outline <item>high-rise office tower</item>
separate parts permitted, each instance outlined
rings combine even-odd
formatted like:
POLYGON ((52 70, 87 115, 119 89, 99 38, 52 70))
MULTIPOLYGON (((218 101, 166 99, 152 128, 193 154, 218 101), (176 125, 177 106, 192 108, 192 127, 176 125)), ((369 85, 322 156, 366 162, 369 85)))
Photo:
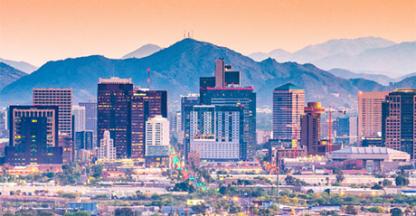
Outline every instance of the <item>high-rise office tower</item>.
POLYGON ((370 138, 376 138, 381 136, 381 132, 382 126, 381 127, 382 120, 381 122, 382 115, 381 110, 382 112, 382 103, 385 99, 389 92, 359 92, 358 95, 358 136, 359 140, 370 138))
POLYGON ((165 157, 169 157, 170 136, 169 121, 165 118, 160 115, 155 116, 150 118, 146 122, 145 155, 146 158, 165 157))
POLYGON ((190 120, 189 114, 192 109, 193 106, 195 105, 199 105, 200 103, 200 99, 199 94, 189 94, 185 96, 181 96, 181 130, 185 131, 189 124, 189 118, 190 120))
POLYGON ((224 60, 220 58, 221 59, 216 59, 215 64, 215 87, 217 88, 221 88, 225 87, 225 67, 224 60))
POLYGON ((300 119, 304 112, 305 101, 304 90, 290 83, 278 87, 273 90, 273 138, 285 142, 292 143, 293 141, 297 142, 300 137, 300 119))
POLYGON ((79 105, 80 106, 85 108, 86 121, 86 125, 85 129, 93 132, 93 142, 94 146, 97 146, 97 103, 91 102, 80 102, 79 105))
POLYGON ((349 117, 349 126, 350 126, 349 130, 350 134, 349 133, 350 140, 350 144, 353 144, 358 142, 358 117, 355 115, 349 117))
POLYGON ((86 129, 86 111, 85 107, 74 105, 72 106, 72 111, 74 118, 73 117, 74 128, 74 132, 83 131, 87 130, 86 129))
POLYGON ((224 74, 225 82, 225 86, 236 86, 240 85, 240 72, 235 70, 233 70, 231 65, 226 65, 225 68, 225 76, 224 74))
POLYGON ((114 145, 114 141, 110 136, 110 131, 106 130, 103 133, 102 138, 100 141, 100 145, 97 150, 97 159, 102 160, 109 161, 116 160, 117 158, 117 150, 115 146, 114 145))
MULTIPOLYGON (((254 159, 256 142, 256 94, 253 87, 244 87, 240 86, 239 73, 238 71, 232 71, 229 65, 225 66, 223 59, 217 59, 215 63, 215 79, 207 77, 200 80, 200 105, 232 106, 231 107, 239 106, 243 108, 243 112, 244 118, 243 122, 244 138, 242 153, 242 160, 250 160, 254 159), (226 76, 225 73, 230 73, 235 75, 226 76), (228 77, 229 80, 225 80, 228 77), (214 80, 214 84, 212 80, 214 80)), ((189 135, 189 131, 185 131, 185 144, 187 135, 189 135)))
POLYGON ((130 158, 131 154, 131 102, 133 89, 133 85, 131 79, 125 79, 114 77, 107 79, 100 79, 98 84, 97 99, 97 143, 103 139, 104 133, 105 131, 109 131, 110 136, 114 143, 117 158, 130 158))
POLYGON ((181 111, 178 111, 176 112, 174 117, 176 122, 175 126, 176 127, 172 129, 174 130, 176 134, 180 134, 182 131, 182 120, 181 111))
POLYGON ((27 165, 32 163, 43 164, 58 164, 62 163, 62 148, 58 146, 58 123, 59 119, 57 106, 10 106, 9 113, 9 124, 10 126, 9 145, 6 149, 6 163, 14 165, 27 165))
POLYGON ((333 125, 335 134, 335 143, 340 144, 349 144, 350 142, 350 120, 349 116, 343 116, 336 118, 336 119, 333 125))
MULTIPOLYGON (((200 99, 199 94, 189 94, 186 96, 181 96, 181 129, 183 132, 183 149, 182 149, 185 154, 185 158, 187 158, 187 153, 189 152, 189 148, 190 120, 190 113, 192 110, 194 105, 199 105, 200 103, 200 99)), ((214 87, 215 85, 215 79, 214 81, 214 87)))
POLYGON ((242 151, 242 160, 250 160, 254 159, 256 142, 256 94, 253 87, 229 87, 220 89, 216 88, 208 88, 204 95, 201 95, 201 105, 211 105, 229 107, 241 107, 243 110, 243 131, 244 137, 242 151))
POLYGON ((416 89, 398 89, 388 94, 382 105, 382 141, 386 147, 402 151, 409 153, 412 159, 416 159, 416 123, 415 119, 416 111, 416 89))
POLYGON ((33 105, 47 105, 58 106, 59 118, 59 133, 69 135, 67 136, 72 136, 72 90, 63 88, 33 88, 33 95, 32 99, 33 105))
POLYGON ((93 150, 95 146, 93 144, 93 132, 91 131, 77 131, 79 132, 75 132, 75 151, 81 150, 82 149, 89 150, 93 150))
POLYGON ((165 118, 167 118, 167 92, 165 91, 158 90, 138 89, 134 89, 132 97, 131 116, 132 135, 131 140, 132 138, 131 158, 136 159, 144 159, 145 155, 145 144, 146 136, 145 132, 146 122, 148 119, 158 115, 160 115, 165 118))
POLYGON ((304 109, 305 113, 301 118, 301 145, 307 149, 307 153, 312 155, 319 154, 326 151, 321 149, 320 142, 320 119, 321 115, 324 111, 324 109, 319 102, 309 102, 304 109))
POLYGON ((0 107, 0 138, 4 138, 8 137, 7 124, 7 109, 1 109, 0 107))
POLYGON ((243 126, 244 116, 242 107, 234 106, 195 105, 191 111, 190 128, 190 144, 189 153, 196 153, 202 160, 217 161, 230 161, 246 160, 246 146, 244 143, 244 131, 243 126))

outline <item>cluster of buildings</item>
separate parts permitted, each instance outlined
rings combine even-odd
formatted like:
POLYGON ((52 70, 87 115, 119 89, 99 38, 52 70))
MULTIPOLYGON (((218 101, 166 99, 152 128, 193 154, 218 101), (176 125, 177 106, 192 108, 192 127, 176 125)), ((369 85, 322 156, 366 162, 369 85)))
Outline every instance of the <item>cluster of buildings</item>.
POLYGON ((256 94, 251 86, 246 87, 241 85, 239 71, 233 70, 231 66, 225 64, 223 59, 217 59, 215 63, 215 72, 213 77, 200 77, 200 94, 190 94, 181 98, 181 112, 177 114, 177 134, 183 135, 180 139, 183 144, 183 152, 186 160, 223 161, 230 161, 251 160, 255 157, 256 139, 256 94))
POLYGON ((137 88, 134 88, 130 79, 112 78, 108 79, 100 79, 98 84, 97 103, 87 102, 73 105, 71 89, 51 88, 33 89, 32 105, 9 105, 7 117, 9 136, 8 145, 4 147, 4 153, 3 162, 9 165, 22 166, 33 164, 56 164, 69 163, 76 160, 90 162, 95 160, 110 161, 129 158, 143 164, 147 163, 162 166, 169 165, 170 136, 169 129, 169 122, 167 118, 167 92, 137 88))
MULTIPOLYGON (((10 105, 8 109, 0 111, 0 133, 9 132, 7 145, 0 147, 4 149, 3 162, 12 165, 45 164, 62 164, 77 160, 86 162, 97 161, 114 161, 120 159, 131 159, 137 164, 147 166, 165 167, 169 165, 171 151, 171 132, 175 134, 181 156, 187 161, 201 160, 211 162, 253 161, 257 146, 256 127, 256 94, 252 86, 244 86, 241 81, 240 72, 225 64, 224 59, 216 59, 214 76, 199 78, 199 94, 191 94, 181 97, 181 109, 168 119, 168 105, 167 92, 162 90, 153 90, 135 87, 131 79, 116 78, 102 79, 98 81, 96 102, 85 102, 73 104, 72 89, 54 88, 33 88, 32 105, 10 105)), ((392 92, 358 92, 358 115, 347 115, 345 111, 329 107, 323 107, 320 102, 306 102, 304 89, 288 83, 273 89, 272 124, 270 135, 263 133, 267 137, 270 153, 281 158, 291 158, 309 155, 324 155, 342 148, 346 145, 384 147, 404 152, 414 159, 416 152, 416 89, 399 89, 392 92)), ((374 149, 360 151, 370 152, 374 149)))

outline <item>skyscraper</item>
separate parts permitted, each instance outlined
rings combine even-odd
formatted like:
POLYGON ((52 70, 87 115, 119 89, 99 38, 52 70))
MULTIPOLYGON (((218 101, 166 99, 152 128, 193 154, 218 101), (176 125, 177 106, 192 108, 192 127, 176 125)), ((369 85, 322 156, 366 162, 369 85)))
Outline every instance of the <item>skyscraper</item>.
MULTIPOLYGON (((244 118, 243 122, 244 138, 242 152, 242 160, 250 160, 254 159, 256 142, 256 94, 253 87, 240 87, 240 77, 238 71, 232 71, 230 65, 225 65, 224 60, 220 58, 215 61, 215 67, 214 78, 206 77, 200 79, 200 105, 210 105, 235 107, 238 106, 243 108, 243 112, 244 118), (226 73, 230 73, 227 77, 226 73)), ((185 145, 187 142, 187 136, 189 136, 189 130, 185 131, 185 145)), ((183 124, 186 124, 186 112, 183 116, 183 124)))
POLYGON ((246 146, 244 143, 244 135, 243 124, 244 116, 242 107, 234 106, 195 105, 191 111, 190 128, 190 144, 189 153, 195 153, 199 155, 200 159, 212 161, 231 161, 245 160, 246 156, 246 146))
POLYGON ((241 107, 243 110, 243 114, 244 118, 242 122, 243 124, 243 145, 241 150, 242 155, 241 160, 250 160, 254 159, 255 154, 256 138, 256 94, 253 87, 227 87, 225 88, 208 88, 201 97, 201 105, 211 105, 229 107, 241 107))
POLYGON ((359 140, 367 138, 376 138, 381 136, 382 123, 381 118, 382 120, 382 103, 385 99, 389 92, 359 92, 358 95, 358 136, 359 140))
POLYGON ((94 149, 93 140, 93 132, 91 131, 79 131, 75 133, 75 151, 82 150, 80 149, 92 150, 94 149))
POLYGON ((104 138, 104 132, 108 131, 109 135, 113 141, 116 149, 116 154, 117 158, 130 158, 131 154, 131 101, 133 89, 133 85, 131 79, 125 79, 114 77, 107 79, 100 79, 98 84, 97 99, 97 143, 104 138))
POLYGON ((115 146, 114 145, 114 141, 110 136, 110 131, 106 130, 103 133, 102 139, 100 141, 100 146, 98 147, 97 158, 100 160, 111 161, 117 159, 117 150, 115 146))
POLYGON ((131 158, 136 159, 144 159, 145 155, 145 145, 146 135, 145 133, 146 121, 150 118, 160 115, 165 118, 167 118, 167 92, 159 90, 135 89, 132 96, 131 117, 132 135, 131 140, 132 138, 131 158))
POLYGON ((416 159, 416 123, 415 119, 416 111, 416 89, 398 89, 388 94, 382 105, 382 141, 386 147, 391 148, 409 153, 412 159, 416 159))
POLYGON ((85 107, 74 105, 72 106, 72 111, 74 118, 73 117, 74 123, 74 132, 83 131, 87 130, 86 129, 86 112, 85 107))
POLYGON ((72 90, 63 88, 34 88, 33 91, 33 98, 32 96, 33 105, 47 105, 58 106, 59 118, 59 133, 69 135, 67 136, 72 136, 72 90))
POLYGON ((225 87, 225 67, 224 60, 221 58, 217 59, 216 58, 215 65, 215 87, 217 88, 221 88, 225 87))
POLYGON ((312 155, 319 154, 325 152, 325 149, 321 149, 320 142, 320 119, 321 115, 324 111, 324 109, 319 102, 309 102, 305 108, 304 107, 305 112, 301 119, 301 145, 307 149, 307 153, 312 155))
POLYGON ((290 83, 281 86, 274 89, 273 94, 273 138, 281 141, 290 143, 294 140, 298 140, 300 137, 300 119, 304 112, 304 102, 305 104, 304 90, 290 83))
POLYGON ((188 126, 190 117, 189 116, 190 111, 191 111, 193 106, 195 105, 199 105, 200 103, 200 99, 199 94, 189 94, 185 96, 181 96, 181 128, 184 132, 188 126))
POLYGON ((58 146, 58 106, 10 106, 9 113, 9 122, 10 128, 9 145, 6 149, 6 163, 14 165, 26 165, 31 163, 44 164, 57 164, 62 163, 62 148, 58 146))
POLYGON ((155 164, 157 166, 168 165, 169 150, 170 144, 170 136, 169 121, 165 118, 160 115, 156 115, 156 116, 149 118, 146 122, 145 152, 146 162, 147 165, 151 164, 155 164))
POLYGON ((79 103, 79 106, 84 107, 85 107, 86 123, 86 130, 94 132, 93 133, 93 142, 94 146, 97 146, 97 103, 91 102, 83 102, 79 103))
POLYGON ((0 138, 4 138, 8 136, 8 135, 7 128, 8 130, 7 123, 7 109, 1 109, 0 107, 0 138))
MULTIPOLYGON (((183 132, 183 149, 182 149, 185 155, 185 159, 186 158, 189 151, 190 135, 190 114, 192 110, 194 105, 199 105, 200 103, 200 99, 199 94, 189 94, 186 96, 181 96, 181 128, 183 132)), ((215 82, 214 80, 214 84, 215 86, 215 82)))

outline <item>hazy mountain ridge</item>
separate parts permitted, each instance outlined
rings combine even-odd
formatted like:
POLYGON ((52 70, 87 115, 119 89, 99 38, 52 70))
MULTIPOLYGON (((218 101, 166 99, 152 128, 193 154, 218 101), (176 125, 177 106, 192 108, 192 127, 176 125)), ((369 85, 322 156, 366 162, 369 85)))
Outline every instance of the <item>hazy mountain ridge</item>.
POLYGON ((122 57, 123 59, 130 58, 141 58, 149 56, 161 50, 162 49, 160 46, 153 44, 146 44, 131 52, 127 54, 122 57))
POLYGON ((76 99, 95 99, 98 78, 111 76, 132 77, 135 84, 141 86, 147 86, 147 68, 151 68, 151 88, 168 90, 170 100, 179 100, 180 95, 198 91, 199 81, 199 76, 212 76, 214 69, 214 60, 220 57, 224 58, 225 62, 232 65, 236 69, 241 71, 242 81, 245 85, 253 85, 256 89, 260 104, 271 104, 272 89, 288 81, 305 88, 308 100, 318 100, 327 103, 332 103, 339 106, 349 104, 357 90, 349 81, 337 77, 310 64, 300 65, 293 62, 279 63, 272 59, 268 59, 262 62, 256 62, 250 58, 227 48, 216 46, 212 44, 191 39, 184 39, 150 56, 139 59, 135 58, 118 60, 106 58, 102 56, 89 56, 48 62, 33 73, 11 84, 2 90, 0 95, 4 100, 12 102, 23 102, 30 101, 31 90, 35 87, 73 87, 76 99))
POLYGON ((22 77, 27 75, 27 74, 8 65, 4 63, 0 62, 0 90, 2 89, 9 84, 17 80, 22 77))
MULTIPOLYGON (((219 57, 224 58, 225 62, 241 72, 242 85, 253 85, 257 94, 259 106, 266 105, 270 106, 272 102, 272 92, 275 87, 290 82, 304 88, 306 95, 307 101, 321 101, 325 105, 330 105, 336 107, 346 107, 355 108, 356 93, 361 90, 385 88, 378 83, 366 80, 351 80, 340 78, 311 64, 300 64, 293 62, 280 63, 273 59, 269 58, 261 62, 257 62, 246 56, 225 47, 217 46, 213 44, 192 39, 184 39, 147 57, 123 59, 109 59, 102 56, 89 56, 48 62, 33 73, 18 80, 4 88, 0 93, 0 99, 9 103, 25 103, 30 102, 32 87, 69 87, 74 89, 75 101, 86 100, 95 100, 98 78, 116 76, 127 78, 131 77, 137 86, 147 87, 147 70, 150 69, 151 83, 151 89, 163 89, 168 91, 168 97, 171 102, 178 104, 180 96, 192 92, 198 92, 200 76, 212 76, 214 71, 214 60, 219 57)), ((408 84, 399 82, 398 86, 408 84)))
POLYGON ((22 61, 17 61, 5 59, 0 58, 0 62, 2 62, 18 70, 26 73, 30 73, 36 70, 37 68, 36 66, 32 65, 29 63, 22 61))
POLYGON ((339 68, 335 68, 328 71, 338 77, 340 77, 346 79, 364 79, 374 81, 383 85, 388 85, 392 82, 400 81, 402 79, 395 79, 385 75, 380 74, 362 73, 357 73, 347 70, 339 68))
POLYGON ((301 63, 312 63, 317 66, 326 70, 337 68, 341 68, 360 73, 370 73, 386 75, 393 77, 399 77, 405 74, 414 72, 416 67, 416 41, 397 43, 381 38, 375 37, 364 37, 364 38, 331 40, 323 43, 308 46, 293 53, 286 52, 286 55, 273 55, 271 52, 265 53, 258 52, 250 56, 254 59, 259 61, 267 57, 275 58, 278 62, 287 61, 295 61, 301 63))

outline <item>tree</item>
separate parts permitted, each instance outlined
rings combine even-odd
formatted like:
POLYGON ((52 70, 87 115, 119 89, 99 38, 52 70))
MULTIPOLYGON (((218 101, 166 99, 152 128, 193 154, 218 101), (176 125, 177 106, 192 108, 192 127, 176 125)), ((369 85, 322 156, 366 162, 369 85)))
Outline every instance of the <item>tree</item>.
POLYGON ((374 184, 371 188, 371 189, 376 190, 382 190, 383 188, 384 187, 379 184, 378 183, 374 184))
POLYGON ((63 172, 58 174, 58 178, 62 184, 66 185, 69 184, 73 185, 79 182, 81 175, 81 168, 75 164, 70 164, 66 165, 63 165, 62 168, 63 172))
POLYGON ((115 210, 114 215, 117 216, 134 216, 134 212, 129 208, 119 208, 115 210))
POLYGON ((383 208, 379 206, 374 206, 376 207, 371 207, 366 210, 373 213, 384 213, 384 209, 383 208))
POLYGON ((303 186, 307 185, 307 183, 294 177, 290 175, 287 175, 285 179, 286 184, 288 185, 299 186, 303 186))
POLYGON ((346 213, 348 214, 357 215, 358 213, 357 209, 352 205, 348 205, 345 210, 346 213))
POLYGON ((336 174, 336 183, 341 184, 339 183, 343 183, 342 182, 345 178, 343 173, 340 169, 336 174))
POLYGON ((391 212, 391 216, 402 216, 403 214, 402 210, 399 208, 393 208, 392 210, 391 208, 390 214, 391 212))
POLYGON ((388 180, 389 179, 385 179, 382 181, 382 185, 385 187, 391 186, 392 185, 392 181, 388 180))
POLYGON ((407 186, 409 183, 408 177, 407 179, 404 175, 400 174, 401 175, 398 175, 395 179, 396 186, 407 186))
POLYGON ((93 177, 97 179, 97 178, 101 178, 103 169, 103 166, 101 165, 95 165, 91 167, 92 175, 93 177))
POLYGON ((173 191, 182 191, 191 193, 195 191, 195 187, 188 181, 190 180, 188 180, 178 183, 176 183, 173 189, 173 191))

